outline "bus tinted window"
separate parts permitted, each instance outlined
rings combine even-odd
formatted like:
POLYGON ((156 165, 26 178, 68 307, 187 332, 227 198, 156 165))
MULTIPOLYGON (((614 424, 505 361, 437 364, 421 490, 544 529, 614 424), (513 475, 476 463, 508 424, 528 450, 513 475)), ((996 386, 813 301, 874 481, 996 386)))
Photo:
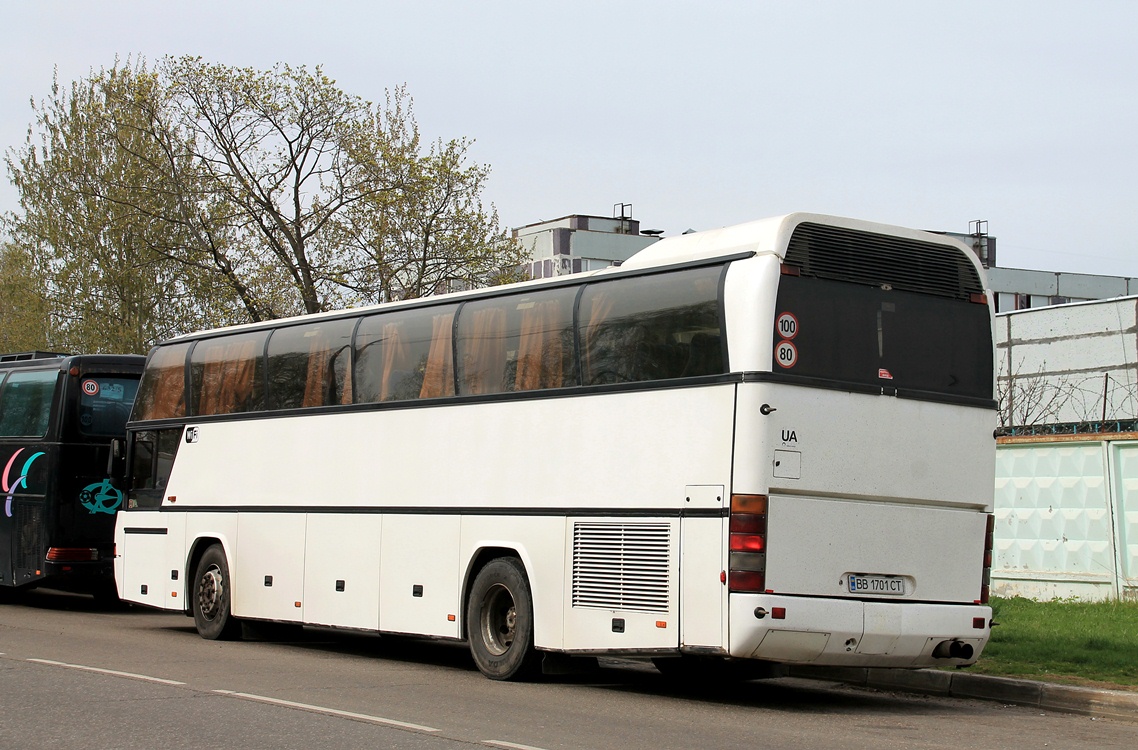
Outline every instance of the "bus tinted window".
POLYGON ((153 351, 144 371, 138 389, 134 410, 134 420, 149 420, 184 417, 186 413, 185 394, 185 360, 190 344, 180 344, 158 348, 153 351))
POLYGON ((839 281, 782 275, 777 298, 776 322, 793 320, 793 332, 776 330, 775 340, 784 351, 790 351, 783 342, 790 341, 794 352, 780 364, 776 348, 773 370, 785 373, 851 383, 992 399, 992 342, 988 306, 961 300, 839 281))
POLYGON ((269 387, 268 409, 281 409, 325 406, 352 402, 350 373, 351 357, 351 338, 355 320, 349 319, 323 322, 314 325, 289 327, 274 331, 269 339, 267 365, 269 387))
POLYGON ((198 341, 191 354, 190 366, 191 384, 191 400, 194 415, 206 415, 240 413, 260 410, 263 406, 263 353, 267 332, 254 332, 198 341))
POLYGON ((456 305, 442 307, 407 310, 365 317, 357 328, 355 344, 355 403, 416 399, 454 395, 451 335, 456 305))
POLYGON ((584 385, 589 385, 720 374, 725 371, 718 291, 722 266, 680 272, 622 279, 588 285, 581 299, 579 314, 584 385))
POLYGON ((470 302, 462 308, 458 323, 456 347, 458 353, 460 394, 479 394, 563 387, 576 384, 574 365, 572 310, 577 288, 563 288, 470 302))
POLYGON ((54 390, 59 374, 58 369, 11 372, 0 390, 0 437, 42 437, 47 435, 54 390))
POLYGON ((78 410, 80 432, 92 436, 117 436, 123 433, 139 383, 138 379, 108 376, 90 375, 83 378, 80 387, 80 394, 78 410))
POLYGON ((169 479, 175 457, 181 442, 182 432, 181 428, 167 428, 169 429, 140 431, 133 434, 132 447, 131 494, 127 508, 156 507, 161 505, 162 493, 169 479))

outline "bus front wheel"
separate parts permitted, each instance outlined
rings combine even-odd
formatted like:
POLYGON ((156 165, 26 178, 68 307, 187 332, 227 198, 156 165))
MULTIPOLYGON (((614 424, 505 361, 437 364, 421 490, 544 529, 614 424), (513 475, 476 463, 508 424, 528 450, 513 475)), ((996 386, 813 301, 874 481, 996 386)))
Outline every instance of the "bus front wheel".
POLYGON ((467 606, 466 619, 470 651, 479 670, 489 678, 497 680, 518 679, 534 675, 538 666, 538 655, 534 648, 532 596, 523 565, 518 558, 504 557, 491 561, 478 574, 473 584, 467 606))
POLYGON ((230 576, 226 557, 222 545, 214 544, 205 550, 197 565, 191 600, 196 629, 203 638, 211 640, 226 640, 235 638, 240 632, 240 623, 231 615, 231 599, 230 576))

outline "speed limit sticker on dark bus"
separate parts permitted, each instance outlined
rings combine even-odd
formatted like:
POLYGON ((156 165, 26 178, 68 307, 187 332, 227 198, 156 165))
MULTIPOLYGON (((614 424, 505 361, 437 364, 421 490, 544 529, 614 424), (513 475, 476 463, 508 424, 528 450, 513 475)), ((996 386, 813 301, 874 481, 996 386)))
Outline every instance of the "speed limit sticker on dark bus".
POLYGON ((797 350, 794 344, 787 340, 782 340, 777 346, 775 352, 775 360, 782 368, 791 368, 796 364, 798 355, 797 350))
POLYGON ((776 321, 776 328, 779 335, 785 339, 793 339, 796 335, 798 331, 798 321, 795 315, 788 312, 784 312, 779 315, 776 321))

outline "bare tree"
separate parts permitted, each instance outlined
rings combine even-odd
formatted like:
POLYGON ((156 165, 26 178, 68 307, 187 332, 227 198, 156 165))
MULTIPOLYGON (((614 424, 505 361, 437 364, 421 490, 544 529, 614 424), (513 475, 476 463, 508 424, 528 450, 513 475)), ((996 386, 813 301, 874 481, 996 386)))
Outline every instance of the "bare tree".
POLYGON ((1056 422, 1061 410, 1070 397, 1070 387, 1066 376, 1055 377, 1044 374, 1043 364, 1035 373, 1024 375, 1019 370, 1023 364, 1022 359, 1017 366, 1011 368, 1008 375, 997 378, 996 391, 1001 428, 1035 426, 1056 422))

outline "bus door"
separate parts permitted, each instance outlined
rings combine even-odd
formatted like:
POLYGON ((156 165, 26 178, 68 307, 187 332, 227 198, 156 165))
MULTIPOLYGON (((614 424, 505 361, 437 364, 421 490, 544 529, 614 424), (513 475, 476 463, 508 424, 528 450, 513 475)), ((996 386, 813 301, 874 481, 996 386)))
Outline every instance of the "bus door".
POLYGON ((725 644, 725 615, 727 590, 721 579, 723 565, 724 514, 728 504, 724 485, 691 485, 686 487, 681 522, 680 560, 680 645, 685 648, 713 647, 720 648, 725 644))
POLYGON ((124 492, 106 475, 111 439, 125 437, 125 428, 138 386, 140 372, 121 373, 83 369, 78 376, 69 378, 69 388, 63 400, 65 410, 57 504, 57 524, 53 544, 63 547, 99 548, 99 559, 111 560, 115 514, 124 502, 124 492))

